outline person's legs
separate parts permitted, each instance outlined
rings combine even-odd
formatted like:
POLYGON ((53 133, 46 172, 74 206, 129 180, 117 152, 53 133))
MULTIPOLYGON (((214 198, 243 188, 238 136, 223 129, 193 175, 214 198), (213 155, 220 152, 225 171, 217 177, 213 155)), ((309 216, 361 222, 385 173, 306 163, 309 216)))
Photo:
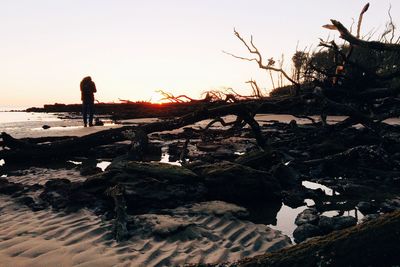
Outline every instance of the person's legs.
POLYGON ((89 126, 93 126, 93 122, 94 108, 94 104, 95 103, 91 102, 89 103, 88 104, 89 120, 89 126))
POLYGON ((88 106, 87 103, 83 102, 82 105, 82 110, 83 118, 84 126, 87 127, 87 119, 88 113, 87 115, 88 110, 88 106))

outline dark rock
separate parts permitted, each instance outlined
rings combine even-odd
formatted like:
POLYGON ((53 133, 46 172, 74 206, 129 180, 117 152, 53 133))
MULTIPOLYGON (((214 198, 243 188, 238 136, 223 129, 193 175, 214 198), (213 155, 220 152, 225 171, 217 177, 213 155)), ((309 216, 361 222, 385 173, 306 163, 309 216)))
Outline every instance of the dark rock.
POLYGON ((80 174, 83 176, 87 176, 97 174, 102 172, 102 169, 96 166, 84 165, 82 165, 80 169, 80 174))
POLYGON ((221 146, 222 145, 215 144, 201 143, 197 143, 196 146, 200 151, 209 152, 214 152, 218 150, 221 146))
POLYGON ((161 160, 162 150, 162 146, 159 144, 153 143, 149 143, 146 148, 146 151, 144 152, 142 160, 145 161, 159 161, 161 160))
POLYGON ((374 145, 369 146, 361 146, 355 147, 346 151, 342 153, 342 157, 341 159, 344 164, 354 166, 363 166, 369 168, 374 168, 382 170, 392 170, 395 166, 395 165, 388 154, 382 147, 374 145))
POLYGON ((218 148, 212 155, 215 159, 222 160, 230 160, 234 158, 235 156, 234 151, 229 149, 222 148, 218 148))
POLYGON ((400 197, 396 197, 398 198, 389 199, 382 203, 380 208, 382 212, 392 212, 396 210, 400 210, 400 197))
POLYGON ((298 127, 297 122, 297 121, 293 119, 293 121, 292 119, 289 123, 290 128, 292 129, 296 129, 298 127))
POLYGON ((194 168, 194 171, 204 178, 204 182, 209 192, 209 196, 212 198, 236 202, 248 201, 253 202, 262 199, 281 199, 281 188, 279 182, 273 177, 266 172, 257 170, 243 165, 225 161, 214 164, 208 164, 194 168))
POLYGON ((0 193, 3 194, 10 195, 15 194, 24 190, 24 186, 23 185, 11 182, 10 182, 5 178, 0 178, 0 193))
POLYGON ((371 220, 377 219, 380 215, 381 214, 368 214, 362 218, 362 221, 363 223, 371 220))
POLYGON ((126 154, 129 150, 131 145, 126 143, 113 143, 115 144, 110 144, 101 146, 97 146, 96 148, 91 150, 92 155, 96 158, 114 158, 120 155, 126 154))
POLYGON ((338 231, 326 236, 316 238, 305 242, 273 253, 269 253, 249 259, 248 258, 236 263, 236 266, 246 267, 255 266, 267 266, 272 267, 295 266, 309 267, 322 266, 398 266, 400 259, 399 250, 400 230, 400 211, 384 215, 376 219, 353 227, 338 231))
POLYGON ((71 184, 71 181, 67 179, 63 178, 65 179, 52 179, 46 182, 45 185, 45 189, 48 190, 53 190, 67 187, 68 186, 71 184))
POLYGON ((53 208, 57 209, 61 209, 65 208, 69 206, 73 203, 69 197, 71 190, 72 184, 70 180, 66 179, 51 179, 45 183, 44 190, 39 196, 40 199, 46 203, 50 204, 53 208))
POLYGON ((306 223, 310 224, 314 224, 314 225, 318 224, 319 217, 318 213, 316 209, 307 209, 305 210, 299 214, 297 216, 295 220, 295 224, 299 226, 306 223))
POLYGON ((280 158, 277 153, 273 152, 269 152, 257 150, 253 150, 253 151, 247 153, 241 156, 235 160, 235 164, 236 163, 260 170, 265 170, 269 171, 273 165, 275 165, 280 162, 280 158))
POLYGON ((272 167, 272 176, 276 178, 279 182, 282 187, 286 189, 295 187, 296 185, 300 185, 300 181, 299 177, 300 177, 299 173, 292 168, 281 163, 272 167))
POLYGON ((347 148, 341 144, 342 143, 336 141, 328 140, 318 144, 316 144, 312 145, 311 150, 314 154, 315 153, 320 156, 325 156, 334 154, 342 152, 346 150, 347 148))
POLYGON ((312 224, 311 224, 306 223, 299 226, 294 230, 293 235, 294 238, 297 243, 302 242, 307 239, 313 237, 318 236, 322 234, 320 229, 319 227, 312 224))
POLYGON ((98 118, 95 118, 95 122, 94 125, 97 126, 103 126, 104 124, 105 123, 98 118))
POLYGON ((339 217, 334 217, 335 221, 334 228, 334 230, 339 230, 347 228, 353 226, 357 224, 357 219, 351 216, 341 216, 339 217))
POLYGON ((45 209, 47 207, 46 203, 42 202, 43 201, 35 202, 33 198, 29 196, 22 196, 20 197, 19 197, 15 200, 19 203, 28 206, 33 211, 37 211, 45 209))
POLYGON ((88 158, 84 160, 83 160, 81 165, 79 167, 80 174, 83 176, 87 176, 96 174, 102 172, 101 168, 97 167, 97 160, 93 158, 88 158))
POLYGON ((393 177, 389 182, 389 184, 392 184, 393 186, 400 187, 400 177, 393 177))
POLYGON ((43 125, 42 128, 46 130, 47 129, 51 128, 51 126, 47 125, 43 125))
POLYGON ((304 201, 306 197, 305 191, 304 193, 302 190, 291 190, 289 191, 282 191, 282 200, 284 204, 292 208, 296 208, 302 206, 306 205, 304 201))
POLYGON ((44 186, 40 184, 35 184, 29 187, 31 188, 28 188, 32 191, 36 191, 40 190, 44 188, 44 186))
POLYGON ((34 204, 35 203, 32 197, 26 196, 22 196, 24 197, 20 197, 17 199, 17 203, 18 202, 27 206, 30 206, 34 204))
POLYGON ((357 184, 349 183, 343 186, 342 185, 342 190, 341 190, 344 195, 353 196, 364 196, 370 194, 374 192, 374 188, 372 188, 368 186, 357 184))
POLYGON ((368 214, 374 213, 376 212, 378 208, 375 204, 368 202, 360 201, 356 206, 359 211, 365 215, 368 214))
POLYGON ((322 232, 325 234, 329 233, 336 230, 340 230, 357 224, 357 221, 354 217, 350 216, 342 216, 334 217, 320 216, 320 219, 318 224, 322 232))
POLYGON ((90 177, 77 189, 101 198, 105 198, 104 192, 110 187, 119 184, 125 186, 125 195, 128 212, 146 212, 152 209, 167 208, 172 208, 184 204, 205 199, 206 191, 202 179, 190 170, 185 168, 164 163, 150 162, 152 163, 119 160, 113 162, 103 174, 90 177))

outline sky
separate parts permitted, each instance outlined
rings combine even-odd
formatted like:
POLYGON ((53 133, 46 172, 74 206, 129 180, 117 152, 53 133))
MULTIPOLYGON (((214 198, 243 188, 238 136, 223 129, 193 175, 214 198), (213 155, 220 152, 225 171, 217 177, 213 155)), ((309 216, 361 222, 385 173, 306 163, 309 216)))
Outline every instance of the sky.
MULTIPOLYGON (((83 77, 90 75, 96 84, 98 91, 95 98, 101 102, 116 102, 120 99, 155 101, 160 99, 155 90, 163 90, 177 95, 185 94, 198 99, 205 90, 231 88, 242 94, 250 94, 250 88, 246 81, 254 78, 265 91, 270 91, 272 87, 269 76, 252 62, 241 61, 224 54, 223 50, 242 56, 249 56, 245 48, 233 34, 234 27, 247 39, 253 34, 255 43, 265 58, 279 59, 285 54, 285 66, 289 69, 291 57, 296 49, 316 47, 320 38, 335 37, 336 33, 320 27, 335 18, 349 27, 367 2, 356 0, 338 0, 334 1, 310 0, 146 0, 0 0, 0 106, 39 106, 52 103, 80 103, 79 83, 83 77)), ((364 18, 362 35, 373 31, 382 32, 388 19, 387 13, 391 3, 391 13, 396 26, 400 17, 400 1, 374 0, 364 18)))

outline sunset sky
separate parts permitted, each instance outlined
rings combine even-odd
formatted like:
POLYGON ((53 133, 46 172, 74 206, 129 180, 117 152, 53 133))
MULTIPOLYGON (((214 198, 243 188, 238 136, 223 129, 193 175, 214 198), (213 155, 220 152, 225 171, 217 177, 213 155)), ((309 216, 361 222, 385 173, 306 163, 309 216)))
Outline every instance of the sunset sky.
MULTIPOLYGON (((121 99, 140 100, 159 100, 154 91, 161 89, 176 94, 186 94, 197 98, 205 90, 231 87, 242 93, 251 92, 245 81, 254 78, 263 88, 270 89, 271 85, 267 75, 251 62, 240 61, 222 53, 222 49, 243 56, 248 56, 246 50, 233 34, 234 26, 245 38, 253 34, 255 42, 266 58, 273 57, 278 60, 283 52, 288 66, 298 43, 301 49, 318 44, 318 39, 337 34, 320 27, 335 18, 349 27, 367 1, 349 0, 326 1, 316 0, 195 0, 55 0, 0 0, 0 93, 0 106, 38 106, 48 103, 80 103, 79 83, 84 76, 91 75, 98 88, 97 100, 105 102, 121 99)), ((373 31, 382 32, 388 17, 387 12, 392 1, 392 15, 396 24, 400 20, 400 1, 374 0, 365 16, 362 31, 363 35, 373 31)))

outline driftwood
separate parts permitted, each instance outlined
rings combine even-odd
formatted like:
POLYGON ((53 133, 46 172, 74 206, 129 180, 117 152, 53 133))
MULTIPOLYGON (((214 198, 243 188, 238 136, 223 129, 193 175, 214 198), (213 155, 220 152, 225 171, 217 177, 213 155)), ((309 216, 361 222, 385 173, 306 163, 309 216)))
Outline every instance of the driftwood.
MULTIPOLYGON (((3 140, 3 146, 9 148, 0 151, 0 158, 2 158, 8 163, 15 163, 19 162, 40 160, 52 158, 63 158, 84 153, 89 149, 98 146, 112 143, 128 139, 123 133, 130 130, 134 131, 139 129, 134 126, 127 126, 119 128, 107 130, 81 137, 63 140, 42 144, 37 144, 26 142, 16 139, 5 133, 0 134, 3 140)), ((151 133, 178 129, 183 127, 206 119, 231 115, 236 115, 241 117, 245 122, 249 124, 253 131, 258 144, 262 148, 266 148, 266 143, 260 131, 259 125, 249 113, 252 103, 245 104, 241 103, 229 104, 210 109, 203 109, 193 113, 188 114, 177 119, 173 119, 151 123, 140 126, 140 131, 144 132, 144 136, 151 133)))
POLYGON ((397 230, 400 225, 400 212, 398 211, 365 223, 340 231, 336 231, 326 236, 312 239, 304 243, 274 252, 252 258, 242 260, 234 264, 234 266, 249 267, 254 267, 269 266, 273 267, 284 266, 387 266, 392 266, 397 264, 400 259, 398 252, 398 243, 400 232, 397 230))
MULTIPOLYGON (((14 163, 30 161, 40 161, 46 159, 69 158, 67 157, 82 155, 90 149, 100 145, 104 145, 128 139, 125 133, 129 131, 137 132, 135 142, 143 143, 142 149, 145 149, 147 135, 151 133, 173 130, 207 119, 213 119, 206 128, 207 129, 213 124, 217 122, 227 125, 221 117, 229 115, 234 115, 238 118, 235 124, 248 124, 251 128, 254 136, 260 148, 264 149, 268 149, 267 141, 261 132, 260 126, 254 118, 255 115, 261 113, 287 113, 292 114, 298 117, 304 117, 304 114, 293 112, 287 112, 296 107, 302 107, 301 110, 306 110, 311 104, 317 111, 319 107, 326 112, 333 111, 341 111, 342 115, 346 115, 350 118, 339 124, 342 128, 351 126, 359 123, 379 134, 379 125, 385 117, 381 117, 383 113, 375 115, 367 115, 351 105, 334 101, 327 97, 325 91, 316 90, 316 93, 310 93, 297 96, 291 96, 284 98, 274 98, 233 103, 226 103, 216 107, 208 108, 205 107, 197 111, 175 119, 166 120, 145 124, 141 126, 126 126, 119 128, 106 130, 80 137, 65 138, 51 142, 43 143, 39 143, 33 139, 29 139, 29 141, 16 139, 5 133, 1 133, 2 143, 3 147, 8 147, 0 151, 0 158, 4 159, 7 163, 14 163)), ((394 95, 399 92, 399 88, 393 89, 371 89, 358 94, 358 98, 363 100, 374 101, 383 97, 389 97, 394 95)), ((393 102, 389 107, 399 111, 393 102)), ((391 112, 385 114, 389 117, 394 114, 391 112)))
POLYGON ((350 32, 343 24, 336 20, 331 20, 331 21, 334 26, 339 32, 341 35, 340 37, 347 41, 353 45, 375 50, 386 51, 400 51, 400 46, 399 44, 391 43, 384 43, 377 41, 366 41, 359 38, 358 38, 350 33, 350 32))
MULTIPOLYGON (((225 126, 232 125, 240 130, 245 124, 249 125, 260 149, 270 150, 267 137, 263 135, 258 122, 254 119, 255 115, 262 113, 284 113, 311 120, 315 127, 328 127, 332 130, 338 131, 356 124, 361 124, 376 135, 380 136, 382 121, 388 118, 400 115, 399 100, 400 87, 363 88, 355 90, 337 85, 321 87, 320 83, 302 85, 295 81, 281 68, 275 66, 275 62, 272 58, 264 63, 261 53, 255 45, 252 37, 249 43, 235 30, 235 35, 255 58, 247 58, 231 55, 240 59, 257 62, 260 68, 264 70, 278 72, 294 85, 297 94, 280 97, 264 97, 256 82, 252 80, 248 83, 252 85, 254 97, 241 96, 231 89, 226 92, 209 91, 203 99, 196 100, 184 95, 178 96, 163 92, 164 97, 173 102, 178 102, 184 105, 183 101, 187 100, 197 103, 196 110, 180 117, 137 126, 126 126, 119 128, 106 130, 85 136, 55 139, 33 139, 19 140, 14 138, 6 133, 1 134, 1 145, 6 149, 0 150, 0 158, 9 164, 24 162, 41 161, 50 159, 69 158, 73 156, 85 155, 92 148, 128 139, 125 133, 130 131, 135 133, 131 154, 132 158, 140 159, 147 146, 147 135, 152 133, 173 130, 208 119, 213 120, 202 131, 208 130, 213 124, 218 122, 225 126), (326 115, 346 115, 348 118, 333 126, 326 124, 326 115), (237 116, 236 122, 226 123, 223 117, 229 115, 237 116), (309 115, 321 115, 322 124, 316 123, 309 115)), ((361 11, 357 30, 357 36, 352 35, 341 23, 335 20, 327 28, 339 31, 342 38, 349 42, 353 48, 359 46, 370 49, 389 51, 400 51, 400 45, 396 43, 386 43, 362 40, 358 37, 363 14, 368 10, 368 5, 361 11)), ((330 45, 322 44, 344 60, 341 61, 351 64, 350 54, 345 55, 333 41, 330 45)), ((373 73, 368 76, 380 81, 384 77, 397 78, 400 73, 397 69, 387 74, 373 73)), ((346 75, 334 75, 338 78, 347 79, 346 75)), ((355 63, 354 68, 368 69, 363 66, 358 66, 355 63)))
MULTIPOLYGON (((271 101, 236 103, 223 105, 219 107, 208 109, 203 109, 193 113, 188 114, 179 118, 146 124, 139 127, 135 126, 126 126, 119 128, 106 130, 78 138, 76 137, 58 140, 50 143, 38 144, 16 139, 5 133, 0 134, 3 140, 3 145, 9 149, 0 150, 0 158, 2 158, 8 163, 15 163, 27 161, 38 161, 46 159, 65 158, 73 156, 82 155, 90 149, 100 145, 108 144, 128 139, 125 134, 125 131, 138 131, 142 132, 139 139, 134 141, 146 143, 143 139, 150 133, 159 132, 177 129, 187 126, 206 119, 215 118, 206 128, 216 122, 222 122, 221 117, 228 115, 235 115, 251 127, 254 136, 260 148, 264 149, 268 149, 267 141, 261 132, 259 125, 254 117, 258 112, 258 110, 267 110, 272 113, 284 110, 289 110, 292 105, 299 104, 307 106, 307 100, 299 98, 289 98, 275 102, 271 101)), ((349 115, 351 119, 345 122, 350 126, 359 123, 379 133, 379 127, 380 121, 376 121, 373 117, 367 116, 350 106, 332 101, 322 95, 314 94, 314 99, 324 106, 328 109, 342 110, 344 114, 349 115)))
POLYGON ((113 187, 109 188, 106 193, 113 198, 114 202, 115 208, 114 207, 115 217, 113 223, 113 232, 115 237, 118 242, 126 239, 128 235, 127 224, 128 216, 126 210, 126 202, 124 197, 125 189, 123 186, 118 184, 113 187))

